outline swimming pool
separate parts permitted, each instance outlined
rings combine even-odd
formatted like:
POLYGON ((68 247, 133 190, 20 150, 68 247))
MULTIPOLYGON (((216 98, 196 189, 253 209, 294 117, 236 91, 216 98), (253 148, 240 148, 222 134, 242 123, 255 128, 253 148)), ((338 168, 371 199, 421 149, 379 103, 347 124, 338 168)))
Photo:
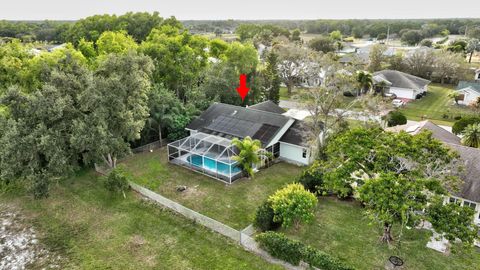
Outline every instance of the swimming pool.
POLYGON ((204 156, 202 160, 202 156, 191 154, 187 159, 189 163, 197 167, 206 169, 210 171, 217 172, 226 175, 230 175, 230 166, 231 168, 231 173, 232 175, 237 173, 241 171, 241 170, 238 166, 234 165, 230 165, 220 162, 218 162, 213 159, 204 156))

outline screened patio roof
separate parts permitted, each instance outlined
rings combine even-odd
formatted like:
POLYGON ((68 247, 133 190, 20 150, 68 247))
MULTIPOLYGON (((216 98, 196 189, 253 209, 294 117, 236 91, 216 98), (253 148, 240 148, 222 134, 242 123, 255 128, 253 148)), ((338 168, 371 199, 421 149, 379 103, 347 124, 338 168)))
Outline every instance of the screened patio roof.
POLYGON ((236 147, 231 144, 231 140, 221 137, 204 133, 198 132, 187 137, 173 142, 168 145, 172 146, 180 150, 186 151, 190 153, 208 157, 217 161, 227 164, 232 164, 236 162, 231 158, 236 155, 238 151, 237 151, 236 147))

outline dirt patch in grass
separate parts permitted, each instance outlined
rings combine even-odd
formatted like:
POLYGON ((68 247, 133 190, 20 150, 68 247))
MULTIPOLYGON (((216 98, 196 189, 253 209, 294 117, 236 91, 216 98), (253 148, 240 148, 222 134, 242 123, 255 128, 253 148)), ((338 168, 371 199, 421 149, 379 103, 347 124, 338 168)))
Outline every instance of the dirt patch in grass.
POLYGON ((40 237, 34 227, 30 226, 30 222, 19 210, 12 206, 0 203, 0 269, 22 269, 29 268, 34 269, 38 268, 45 269, 59 269, 62 257, 55 253, 50 251, 38 241, 40 237))

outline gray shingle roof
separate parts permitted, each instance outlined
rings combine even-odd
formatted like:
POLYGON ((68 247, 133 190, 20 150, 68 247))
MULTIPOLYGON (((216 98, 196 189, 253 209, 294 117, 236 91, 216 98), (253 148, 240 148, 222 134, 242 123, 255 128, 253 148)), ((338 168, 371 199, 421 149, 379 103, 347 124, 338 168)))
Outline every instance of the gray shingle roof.
POLYGON ((466 89, 464 88, 469 88, 479 93, 480 93, 480 82, 466 81, 459 81, 457 88, 457 90, 466 89))
POLYGON ((412 135, 418 134, 420 132, 424 130, 432 131, 432 136, 437 139, 443 142, 455 144, 461 144, 460 138, 454 134, 446 130, 427 120, 426 121, 416 122, 410 122, 406 124, 392 127, 386 129, 387 131, 391 131, 398 132, 403 130, 412 135))
POLYGON ((285 110, 273 102, 273 101, 268 100, 266 101, 249 106, 248 108, 253 109, 269 112, 274 113, 281 114, 285 113, 285 110))
POLYGON ((458 152, 461 158, 464 162, 465 171, 461 178, 462 178, 463 182, 459 192, 453 194, 457 196, 472 201, 476 202, 480 202, 480 149, 476 148, 469 147, 456 144, 446 144, 458 152))
POLYGON ((431 82, 430 81, 419 77, 415 76, 402 72, 394 70, 384 70, 373 73, 374 77, 378 76, 385 80, 386 80, 392 84, 391 86, 394 87, 412 89, 422 89, 431 82))
POLYGON ((444 129, 429 121, 425 121, 415 124, 410 124, 388 128, 387 131, 394 131, 398 132, 403 130, 412 135, 419 133, 423 130, 427 130, 431 132, 433 137, 443 142, 454 150, 457 151, 463 161, 465 171, 461 176, 463 183, 459 191, 453 194, 457 196, 475 202, 480 202, 480 149, 465 146, 461 145, 461 141, 460 138, 444 129))
POLYGON ((279 141, 292 144, 306 147, 309 145, 308 136, 308 128, 304 121, 299 120, 295 120, 294 124, 290 127, 288 131, 281 137, 279 141))

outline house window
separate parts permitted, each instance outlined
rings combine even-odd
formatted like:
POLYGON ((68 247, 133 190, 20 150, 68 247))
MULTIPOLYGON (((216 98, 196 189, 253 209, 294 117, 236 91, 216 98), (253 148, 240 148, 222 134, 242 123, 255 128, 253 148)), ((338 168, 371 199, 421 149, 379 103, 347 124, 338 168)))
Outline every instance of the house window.
POLYGON ((452 203, 459 203, 459 200, 453 197, 450 197, 449 202, 452 203))
POLYGON ((273 154, 275 158, 278 158, 280 155, 280 143, 277 143, 273 145, 273 154))
POLYGON ((464 202, 464 206, 467 206, 473 209, 474 211, 476 208, 476 203, 465 201, 464 202))
POLYGON ((304 148, 302 152, 302 156, 303 158, 307 158, 307 149, 304 148))

